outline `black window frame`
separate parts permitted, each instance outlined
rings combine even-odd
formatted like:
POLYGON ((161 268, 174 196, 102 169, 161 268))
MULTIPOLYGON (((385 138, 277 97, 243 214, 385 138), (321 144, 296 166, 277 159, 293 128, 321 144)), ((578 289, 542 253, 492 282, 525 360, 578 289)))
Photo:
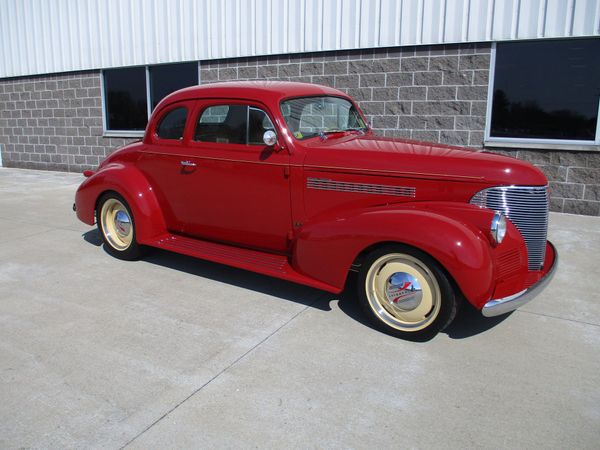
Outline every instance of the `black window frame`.
MULTIPOLYGON (((484 145, 491 147, 501 147, 544 148, 572 150, 584 150, 597 151, 600 146, 600 95, 598 98, 598 110, 596 118, 596 131, 594 140, 562 139, 538 138, 516 137, 504 137, 492 136, 493 104, 494 96, 496 89, 495 83, 497 51, 498 43, 492 43, 488 90, 486 118, 484 137, 484 145)), ((560 39, 546 39, 541 42, 566 41, 565 37, 560 39)), ((591 37, 591 39, 599 39, 596 37, 591 37)), ((567 38, 570 39, 580 39, 578 38, 567 38)), ((527 41, 518 41, 521 42, 529 42, 527 41)))

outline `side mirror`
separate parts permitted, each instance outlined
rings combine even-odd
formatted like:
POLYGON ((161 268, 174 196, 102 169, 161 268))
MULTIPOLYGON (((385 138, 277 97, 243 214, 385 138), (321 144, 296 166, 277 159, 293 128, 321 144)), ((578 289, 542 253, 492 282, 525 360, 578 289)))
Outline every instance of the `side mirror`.
POLYGON ((276 133, 272 130, 268 130, 264 132, 263 137, 263 141, 266 145, 270 147, 275 145, 277 142, 277 137, 276 133))

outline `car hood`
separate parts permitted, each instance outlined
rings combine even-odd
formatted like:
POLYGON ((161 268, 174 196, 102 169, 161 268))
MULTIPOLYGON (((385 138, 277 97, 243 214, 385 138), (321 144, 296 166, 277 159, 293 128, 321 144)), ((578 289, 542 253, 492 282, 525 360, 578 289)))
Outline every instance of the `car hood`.
POLYGON ((378 137, 370 135, 358 136, 353 135, 341 137, 332 136, 324 141, 319 138, 314 138, 302 143, 306 151, 304 163, 305 168, 325 171, 370 173, 388 176, 448 180, 483 183, 493 185, 547 185, 547 179, 541 171, 531 164, 514 158, 457 147, 399 139, 378 137))

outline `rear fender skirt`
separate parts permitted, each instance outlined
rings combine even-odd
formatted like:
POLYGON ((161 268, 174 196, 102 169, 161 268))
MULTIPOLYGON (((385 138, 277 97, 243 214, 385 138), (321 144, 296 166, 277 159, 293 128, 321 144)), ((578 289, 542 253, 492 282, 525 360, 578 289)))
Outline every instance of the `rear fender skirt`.
POLYGON ((480 305, 491 297, 494 287, 494 273, 491 244, 484 233, 471 219, 476 216, 481 224, 490 222, 493 212, 468 205, 438 203, 414 203, 402 205, 390 205, 358 211, 344 211, 322 217, 304 226, 299 233, 295 245, 292 264, 301 273, 332 285, 343 288, 350 267, 362 251, 377 244, 394 242, 409 245, 426 252, 440 263, 457 283, 463 294, 473 305, 480 305))
POLYGON ((103 192, 114 191, 120 194, 127 202, 132 210, 136 225, 137 241, 143 244, 154 240, 167 231, 161 209, 151 185, 141 172, 131 164, 114 163, 105 166, 83 182, 76 193, 76 206, 78 218, 84 222, 93 225, 95 221, 95 211, 96 203, 103 192))

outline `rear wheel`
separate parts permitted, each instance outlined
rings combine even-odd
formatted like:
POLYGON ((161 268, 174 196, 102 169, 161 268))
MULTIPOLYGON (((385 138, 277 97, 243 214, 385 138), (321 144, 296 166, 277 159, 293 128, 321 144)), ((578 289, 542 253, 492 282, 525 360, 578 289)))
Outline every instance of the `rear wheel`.
POLYGON ((409 247, 398 245, 390 245, 375 250, 368 255, 362 265, 358 280, 358 295, 363 311, 378 329, 395 336, 413 340, 423 340, 430 339, 447 326, 455 317, 457 309, 457 298, 447 277, 436 261, 424 253, 409 247))
POLYGON ((103 195, 98 203, 98 207, 96 213, 97 225, 105 245, 106 250, 112 255, 118 258, 126 260, 134 260, 140 257, 140 247, 136 240, 135 225, 133 216, 129 207, 126 202, 119 194, 113 193, 108 193, 103 195))

